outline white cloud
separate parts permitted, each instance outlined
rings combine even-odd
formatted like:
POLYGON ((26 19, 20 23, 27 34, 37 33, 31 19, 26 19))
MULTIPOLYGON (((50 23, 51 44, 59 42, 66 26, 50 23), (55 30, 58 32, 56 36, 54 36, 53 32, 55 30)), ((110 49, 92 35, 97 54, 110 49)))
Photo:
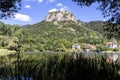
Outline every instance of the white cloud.
POLYGON ((13 19, 21 21, 26 22, 30 21, 31 19, 28 15, 17 13, 15 14, 13 19))
POLYGON ((55 6, 57 6, 57 8, 53 8, 48 11, 49 12, 55 12, 59 10, 61 11, 69 9, 67 8, 69 7, 62 5, 64 4, 59 3, 55 6))
POLYGON ((48 0, 48 2, 55 2, 57 0, 48 0))
POLYGON ((66 10, 67 9, 61 8, 60 7, 60 11, 66 10))
POLYGON ((55 6, 60 7, 64 6, 63 5, 62 3, 59 3, 55 6))
POLYGON ((53 8, 48 11, 49 12, 56 12, 58 10, 55 8, 53 8))
POLYGON ((43 2, 43 0, 38 0, 39 3, 43 2))
POLYGON ((35 0, 25 0, 28 1, 37 1, 35 0))
POLYGON ((30 9, 32 7, 29 5, 25 5, 25 9, 26 8, 30 9))
POLYGON ((29 1, 31 0, 27 0, 25 1, 29 1))
POLYGON ((58 10, 67 10, 68 8, 68 7, 63 5, 62 3, 58 3, 56 6, 60 9, 58 10))
POLYGON ((25 0, 28 1, 32 1, 41 3, 41 2, 45 1, 47 3, 51 3, 57 1, 55 0, 25 0))
POLYGON ((68 9, 67 6, 63 6, 65 7, 61 7, 60 10, 67 10, 68 9))
POLYGON ((32 2, 38 1, 40 3, 44 1, 42 0, 25 0, 28 1, 34 1, 32 2))

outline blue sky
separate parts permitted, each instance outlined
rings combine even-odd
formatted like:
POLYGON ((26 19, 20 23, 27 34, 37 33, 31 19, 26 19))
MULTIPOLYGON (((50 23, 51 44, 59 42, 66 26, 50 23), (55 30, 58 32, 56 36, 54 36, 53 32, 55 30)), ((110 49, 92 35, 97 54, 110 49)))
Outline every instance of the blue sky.
POLYGON ((45 18, 46 15, 47 17, 48 12, 52 11, 61 10, 67 9, 68 10, 75 15, 76 19, 86 22, 98 20, 103 20, 101 21, 105 20, 102 15, 102 13, 98 10, 96 10, 98 4, 94 4, 90 7, 82 7, 82 8, 79 6, 75 4, 77 3, 73 2, 71 1, 73 0, 22 0, 22 5, 21 9, 17 14, 16 12, 15 18, 9 18, 6 20, 4 19, 0 20, 1 21, 8 24, 20 24, 18 25, 34 24, 40 22, 45 18))

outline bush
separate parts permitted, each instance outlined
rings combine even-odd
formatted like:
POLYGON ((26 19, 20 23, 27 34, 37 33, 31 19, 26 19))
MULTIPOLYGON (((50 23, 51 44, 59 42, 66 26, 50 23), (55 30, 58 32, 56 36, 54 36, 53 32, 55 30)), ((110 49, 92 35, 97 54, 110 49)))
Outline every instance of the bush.
POLYGON ((112 50, 114 51, 120 51, 120 49, 119 48, 115 48, 115 49, 112 50))

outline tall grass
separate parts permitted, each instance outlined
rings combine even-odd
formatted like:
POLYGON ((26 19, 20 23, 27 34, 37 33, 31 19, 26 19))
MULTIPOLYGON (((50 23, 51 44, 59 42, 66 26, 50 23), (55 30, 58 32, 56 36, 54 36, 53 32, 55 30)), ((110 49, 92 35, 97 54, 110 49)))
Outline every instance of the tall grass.
POLYGON ((84 57, 84 55, 82 54, 77 54, 75 59, 72 54, 48 54, 42 53, 44 54, 33 54, 29 55, 27 54, 21 55, 21 61, 19 62, 20 64, 18 67, 17 64, 18 63, 16 57, 18 55, 12 55, 1 57, 0 58, 0 65, 1 63, 0 70, 0 78, 3 80, 5 80, 9 78, 13 78, 18 77, 18 73, 22 76, 26 77, 33 78, 33 80, 120 80, 120 64, 113 63, 109 63, 105 61, 105 58, 101 56, 101 57, 92 58, 84 57))

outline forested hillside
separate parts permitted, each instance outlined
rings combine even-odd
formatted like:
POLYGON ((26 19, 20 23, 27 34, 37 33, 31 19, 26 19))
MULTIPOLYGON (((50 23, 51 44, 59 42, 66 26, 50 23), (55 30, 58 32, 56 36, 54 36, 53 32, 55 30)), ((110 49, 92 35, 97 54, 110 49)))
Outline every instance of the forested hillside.
POLYGON ((21 45, 22 43, 23 50, 31 49, 42 50, 62 50, 71 49, 71 45, 74 43, 78 43, 80 44, 85 43, 94 44, 100 44, 102 43, 102 39, 101 36, 96 33, 92 30, 87 28, 82 25, 79 25, 74 22, 66 21, 60 22, 59 25, 55 25, 51 22, 46 22, 44 21, 33 25, 29 25, 25 27, 22 27, 22 28, 17 25, 11 25, 5 24, 1 22, 0 25, 0 46, 4 48, 14 49, 17 45, 17 42, 18 40, 21 45), (95 41, 96 39, 96 43, 95 41))
POLYGON ((69 51, 73 50, 71 48, 72 44, 79 44, 81 47, 80 52, 81 50, 85 44, 89 44, 94 46, 98 49, 96 50, 106 50, 105 42, 107 41, 111 41, 103 37, 104 33, 103 28, 104 22, 100 21, 94 21, 87 23, 79 21, 76 20, 74 15, 70 13, 70 12, 66 10, 67 11, 59 11, 51 13, 48 14, 44 20, 38 23, 31 25, 25 25, 21 27, 17 25, 13 25, 5 24, 1 22, 0 25, 0 47, 2 48, 6 48, 12 50, 16 50, 20 44, 21 46, 21 51, 59 51, 69 51), (63 16, 61 18, 57 17, 59 16, 63 16), (67 18, 64 18, 65 17, 67 18))
POLYGON ((85 27, 86 27, 91 29, 104 35, 104 33, 103 29, 104 29, 103 25, 105 25, 105 22, 101 21, 92 21, 87 23, 86 22, 85 27))
POLYGON ((86 44, 90 44, 94 45, 103 44, 103 43, 106 39, 103 38, 102 35, 99 34, 91 29, 88 28, 83 25, 78 25, 77 23, 70 21, 63 21, 58 23, 57 25, 53 24, 53 22, 47 22, 43 21, 43 22, 32 25, 25 28, 26 31, 24 32, 28 32, 29 36, 30 34, 33 39, 35 41, 31 43, 34 48, 36 47, 38 50, 46 50, 63 51, 70 50, 73 43, 77 43, 81 45, 86 44))
POLYGON ((11 50, 15 50, 17 48, 20 38, 21 38, 20 35, 22 35, 22 31, 24 31, 17 25, 13 25, 5 24, 1 22, 0 23, 0 48, 6 48, 11 50))

